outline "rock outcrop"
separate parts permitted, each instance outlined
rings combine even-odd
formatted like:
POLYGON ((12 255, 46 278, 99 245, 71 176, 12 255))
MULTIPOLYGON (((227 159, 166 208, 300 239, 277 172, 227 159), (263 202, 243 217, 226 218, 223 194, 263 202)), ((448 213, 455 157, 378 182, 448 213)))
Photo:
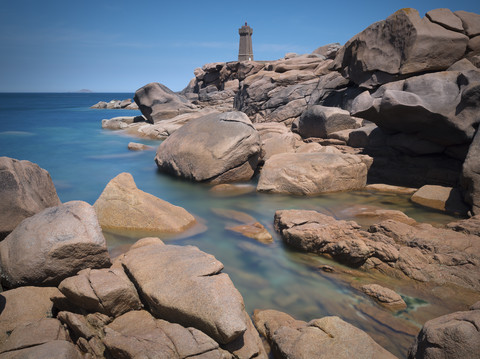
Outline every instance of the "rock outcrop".
POLYGON ((210 115, 193 120, 179 129, 159 146, 155 160, 160 170, 189 180, 210 182, 215 184, 229 182, 235 182, 249 180, 253 175, 259 161, 260 149, 260 138, 247 116, 239 112, 228 112, 218 115, 210 115))
POLYGON ((128 173, 121 173, 109 182, 100 196, 95 203, 94 206, 101 227, 105 229, 154 231, 168 233, 178 233, 183 231, 194 225, 196 221, 193 216, 181 207, 175 206, 163 200, 141 190, 137 188, 132 175, 128 173))
POLYGON ((463 57, 466 51, 468 40, 467 36, 459 32, 449 30, 442 26, 430 21, 428 17, 420 18, 419 13, 414 9, 408 8, 397 11, 385 20, 374 23, 348 41, 337 55, 335 62, 336 68, 342 70, 348 78, 357 84, 366 87, 372 86, 391 81, 399 77, 431 71, 439 71, 444 70, 463 57))
POLYGON ((25 219, 47 208, 60 205, 60 201, 51 178, 48 172, 32 162, 26 161, 21 161, 7 157, 0 157, 0 240, 4 238, 21 222, 25 219))
POLYGON ((257 187, 257 191, 273 193, 287 193, 299 195, 309 195, 321 193, 358 189, 362 188, 366 185, 367 171, 367 166, 360 157, 354 155, 325 153, 286 153, 274 155, 267 160, 261 172, 257 187))
POLYGON ((347 323, 338 317, 332 316, 305 322, 297 320, 284 313, 273 310, 255 311, 254 318, 255 324, 259 328, 259 332, 266 337, 276 358, 286 359, 315 358, 340 358, 348 359, 355 358, 386 358, 392 359, 397 357, 384 349, 363 331, 347 323))
POLYGON ((63 279, 75 274, 80 270, 86 268, 101 268, 110 266, 110 259, 107 251, 105 239, 101 231, 94 208, 85 202, 79 201, 71 201, 59 206, 48 208, 37 214, 22 221, 6 239, 0 243, 0 260, 2 285, 8 288, 29 285, 58 285, 63 279))
POLYGON ((409 351, 408 359, 433 358, 450 358, 454 359, 467 358, 480 358, 480 309, 477 307, 472 307, 470 311, 457 312, 449 314, 427 321, 418 335, 409 351))
POLYGON ((194 328, 185 328, 180 325, 171 323, 160 319, 156 319, 149 313, 145 311, 133 311, 127 313, 116 319, 105 328, 106 335, 104 341, 106 347, 109 353, 114 357, 118 358, 122 357, 135 358, 145 357, 146 358, 177 358, 181 359, 206 357, 204 358, 232 358, 231 354, 221 349, 217 343, 204 333, 194 328))
POLYGON ((184 113, 192 112, 197 108, 184 97, 173 92, 164 85, 157 83, 150 83, 137 90, 135 93, 134 100, 145 118, 152 124, 158 121, 171 118, 184 113))
POLYGON ((285 243, 299 250, 321 254, 326 254, 350 266, 379 271, 387 275, 397 277, 402 274, 412 279, 422 282, 432 282, 440 285, 447 284, 476 290, 480 289, 479 251, 480 242, 477 236, 434 227, 428 224, 405 223, 394 220, 386 220, 373 225, 365 232, 356 222, 339 220, 315 211, 299 210, 282 210, 275 213, 275 228, 282 236, 285 243))
POLYGON ((65 279, 59 284, 59 289, 65 296, 67 300, 79 308, 85 309, 90 312, 98 312, 112 317, 116 317, 132 310, 140 310, 142 307, 138 294, 134 286, 125 274, 122 268, 98 269, 88 269, 80 270, 77 275, 65 279))

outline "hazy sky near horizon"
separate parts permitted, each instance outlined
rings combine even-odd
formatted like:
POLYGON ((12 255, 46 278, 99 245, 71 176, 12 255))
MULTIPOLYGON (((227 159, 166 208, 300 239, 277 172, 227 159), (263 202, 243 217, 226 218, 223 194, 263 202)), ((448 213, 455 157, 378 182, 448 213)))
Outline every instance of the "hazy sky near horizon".
POLYGON ((253 51, 256 60, 273 60, 283 57, 287 52, 310 53, 318 47, 333 42, 343 43, 372 23, 384 19, 400 8, 415 7, 422 16, 431 9, 446 8, 480 13, 480 0, 388 1, 351 0, 322 2, 301 0, 268 2, 247 0, 239 1, 123 1, 16 0, 12 1, 0 0, 0 92, 66 92, 88 89, 97 92, 132 92, 150 82, 161 82, 175 91, 182 90, 193 76, 193 70, 208 62, 235 61, 238 55, 239 28, 247 21, 253 29, 253 51))

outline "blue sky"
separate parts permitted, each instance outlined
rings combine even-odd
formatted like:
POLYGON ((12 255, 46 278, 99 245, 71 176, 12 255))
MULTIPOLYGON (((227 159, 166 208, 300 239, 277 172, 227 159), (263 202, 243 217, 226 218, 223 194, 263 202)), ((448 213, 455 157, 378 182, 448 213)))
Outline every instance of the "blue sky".
POLYGON ((0 0, 0 92, 65 92, 88 89, 98 92, 132 92, 150 82, 160 82, 176 91, 185 87, 193 76, 194 69, 210 62, 236 60, 238 53, 238 29, 246 20, 253 29, 253 47, 255 60, 271 60, 281 58, 286 52, 308 53, 320 46, 334 42, 343 43, 372 23, 383 19, 400 8, 414 7, 423 15, 429 10, 443 7, 480 13, 480 0, 432 1, 326 1, 249 1, 163 1, 43 0, 0 0))

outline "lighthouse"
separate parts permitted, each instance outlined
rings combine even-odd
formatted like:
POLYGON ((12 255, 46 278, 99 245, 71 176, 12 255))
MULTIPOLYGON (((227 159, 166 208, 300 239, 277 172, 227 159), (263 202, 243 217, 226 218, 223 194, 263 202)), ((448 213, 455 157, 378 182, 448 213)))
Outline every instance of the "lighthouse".
POLYGON ((254 61, 253 55, 252 42, 252 38, 251 38, 253 31, 251 27, 247 25, 247 22, 245 22, 245 25, 240 28, 239 31, 240 38, 239 47, 238 61, 254 61))

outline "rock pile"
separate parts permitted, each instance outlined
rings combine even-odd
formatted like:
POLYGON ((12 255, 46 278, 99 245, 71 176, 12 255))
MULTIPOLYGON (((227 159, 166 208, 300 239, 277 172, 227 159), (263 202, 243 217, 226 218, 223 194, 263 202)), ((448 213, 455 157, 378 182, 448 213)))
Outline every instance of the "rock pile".
POLYGON ((132 103, 132 99, 127 99, 123 100, 112 100, 108 102, 102 101, 100 101, 96 104, 90 107, 93 109, 122 109, 133 110, 137 110, 139 109, 137 104, 133 102, 132 103))

